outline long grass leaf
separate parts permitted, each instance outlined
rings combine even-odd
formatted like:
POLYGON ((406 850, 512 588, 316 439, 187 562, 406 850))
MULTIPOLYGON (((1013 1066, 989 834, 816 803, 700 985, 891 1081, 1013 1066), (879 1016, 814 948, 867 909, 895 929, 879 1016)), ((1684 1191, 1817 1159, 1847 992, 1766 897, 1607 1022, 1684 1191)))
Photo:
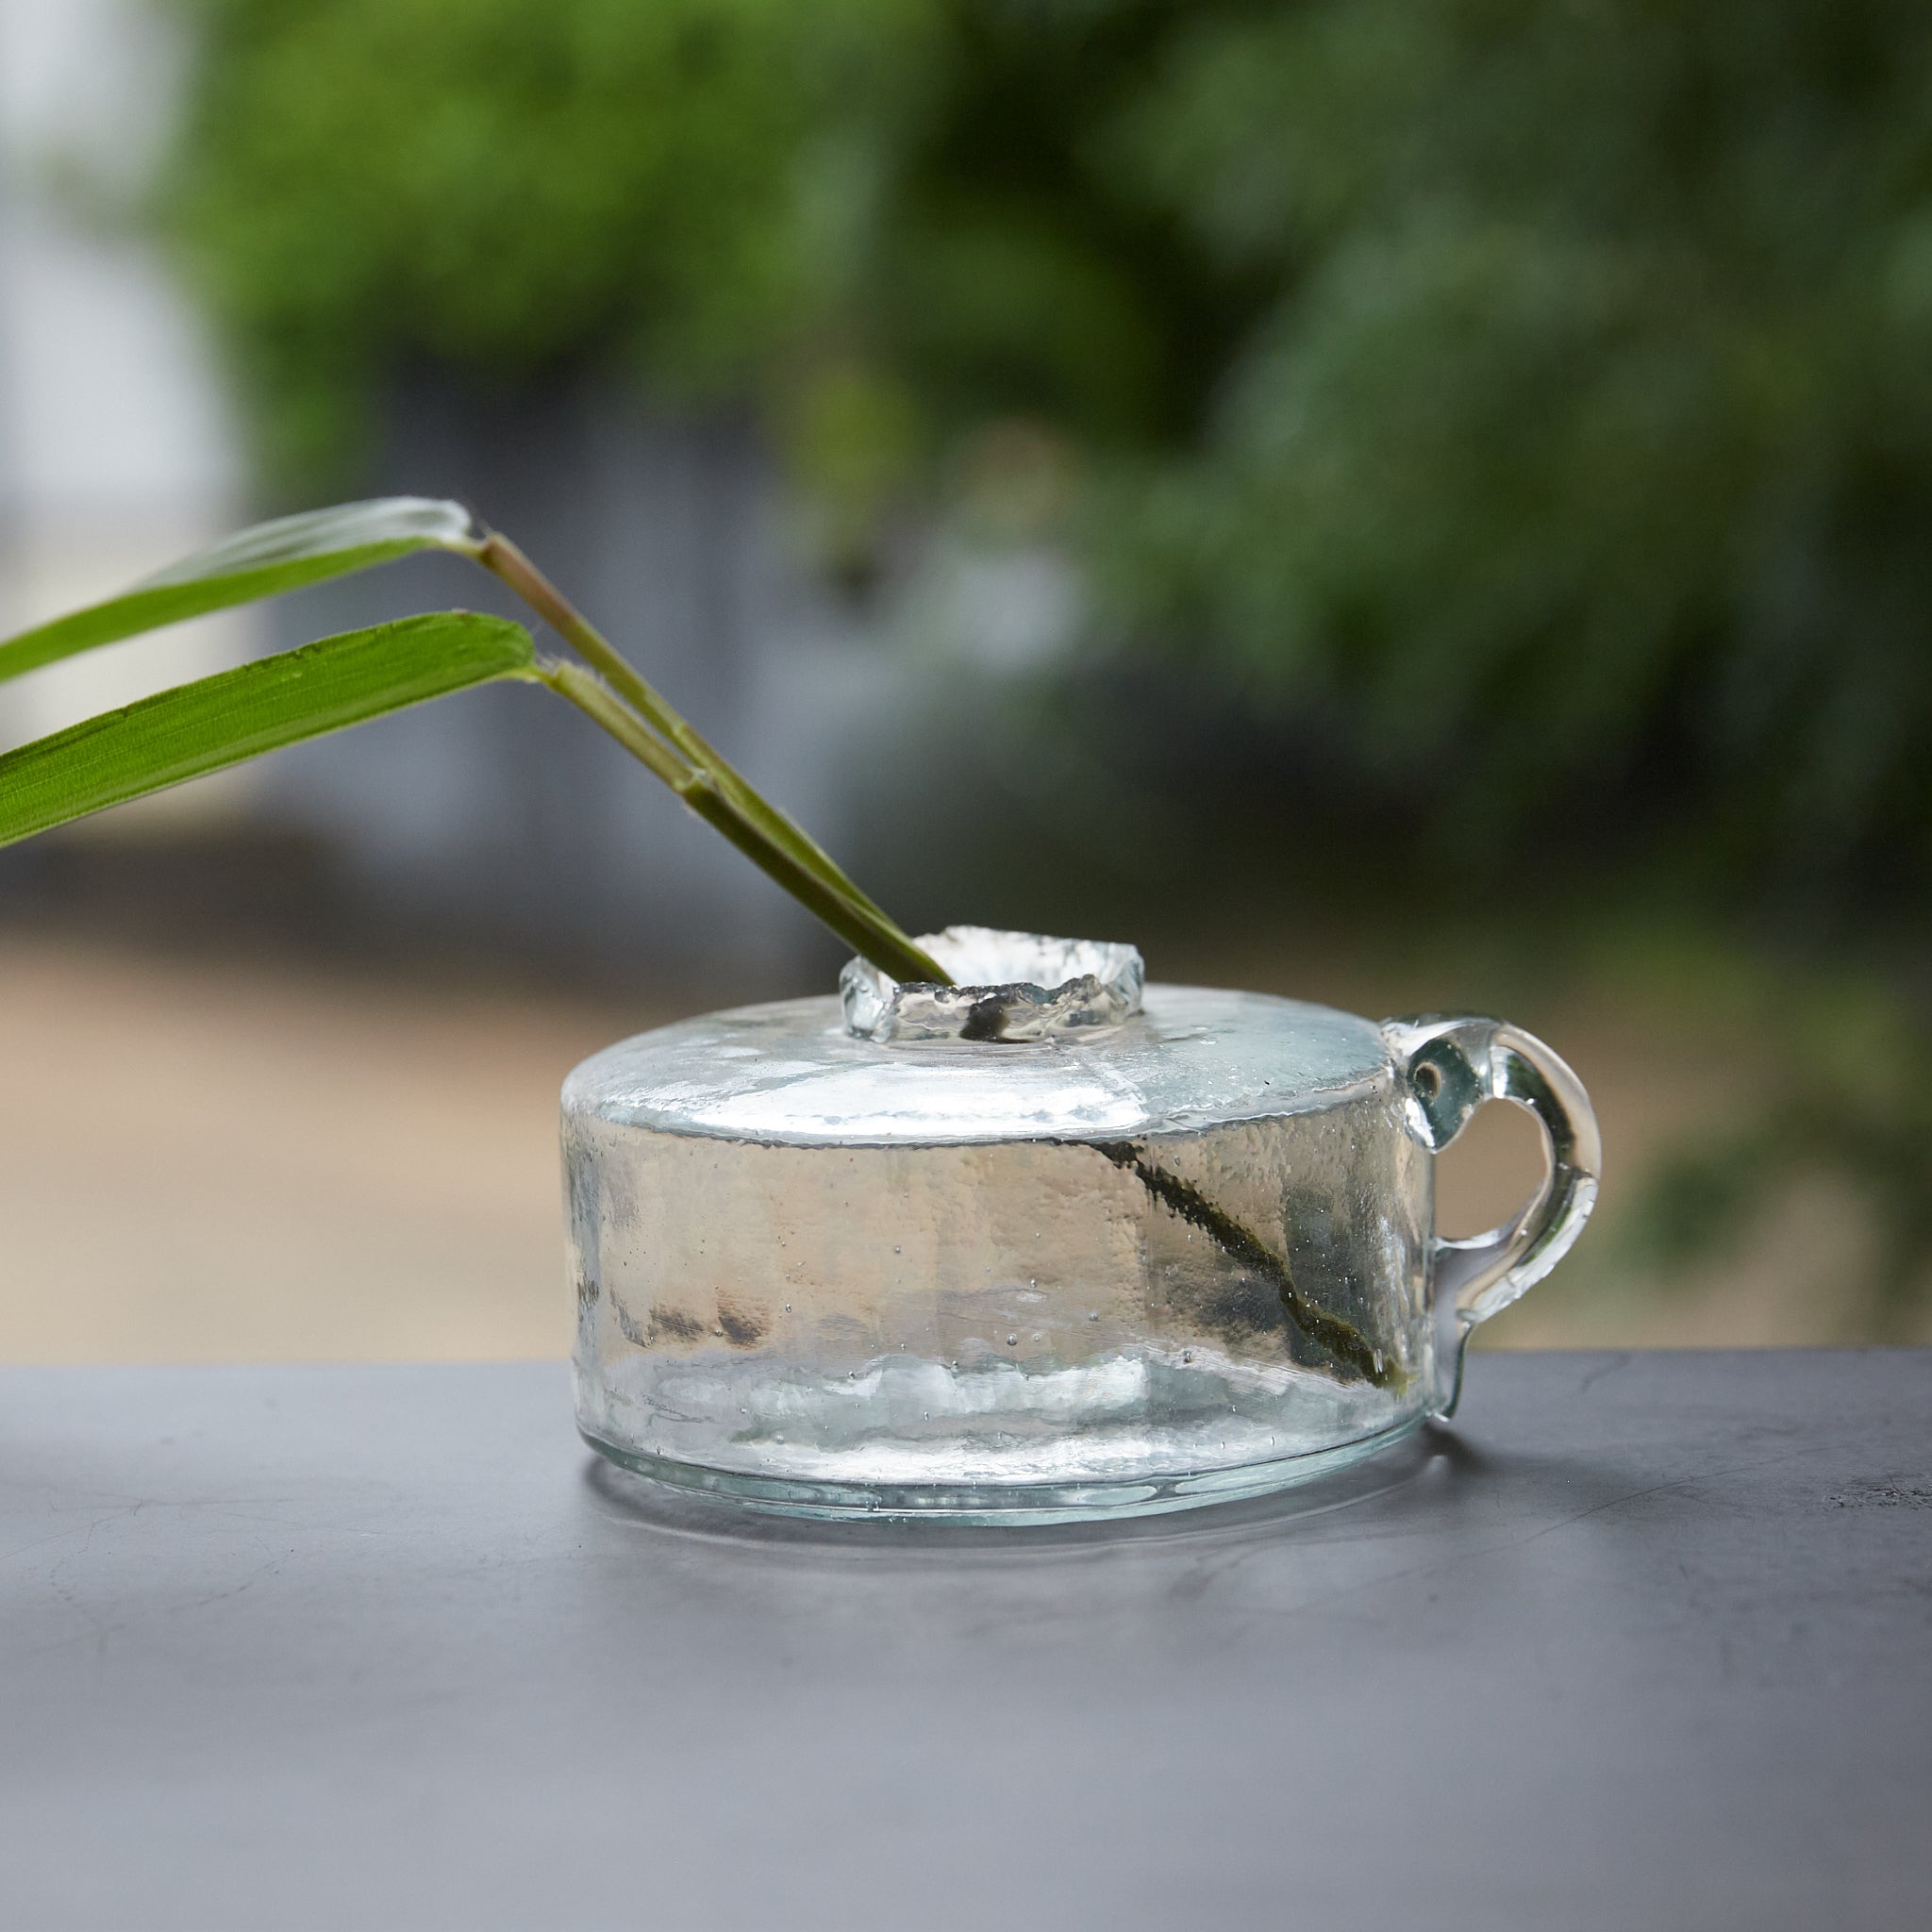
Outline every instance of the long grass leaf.
POLYGON ((0 757, 0 845, 304 740, 335 731, 408 706, 495 679, 535 676, 535 651, 528 631, 511 621, 466 611, 412 618, 339 635, 195 681, 91 720, 0 757))
POLYGON ((9 678, 62 658, 207 613, 283 592, 432 547, 475 554, 476 542, 469 511, 454 502, 414 497, 395 497, 351 504, 275 520, 251 527, 139 583, 116 597, 49 622, 0 643, 0 679, 9 678))

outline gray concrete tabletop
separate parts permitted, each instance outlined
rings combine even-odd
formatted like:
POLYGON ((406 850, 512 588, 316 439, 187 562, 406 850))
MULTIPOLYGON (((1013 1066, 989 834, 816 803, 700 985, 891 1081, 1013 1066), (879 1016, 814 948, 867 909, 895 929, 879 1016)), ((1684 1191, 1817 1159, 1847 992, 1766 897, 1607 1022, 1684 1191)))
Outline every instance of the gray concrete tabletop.
POLYGON ((1476 1357, 1457 1423, 1321 1489, 1105 1529, 793 1524, 675 1498, 596 1463, 575 1440, 558 1366, 0 1371, 0 1924, 9 1927, 917 1928, 1899 1927, 1932 1924, 1932 1351, 1476 1357))

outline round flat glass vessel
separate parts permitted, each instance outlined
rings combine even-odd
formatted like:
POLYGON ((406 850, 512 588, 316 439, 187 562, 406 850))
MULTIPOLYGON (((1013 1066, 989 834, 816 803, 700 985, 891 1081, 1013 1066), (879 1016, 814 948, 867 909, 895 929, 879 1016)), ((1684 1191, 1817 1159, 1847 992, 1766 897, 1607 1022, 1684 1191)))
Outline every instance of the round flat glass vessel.
POLYGON ((621 1042, 579 1066, 563 1090, 579 1426, 597 1448, 643 1474, 772 1509, 827 1515, 949 1515, 978 1522, 1044 1521, 1174 1507, 1268 1490, 1367 1454, 1452 1401, 1462 1330, 1432 1309, 1432 1153, 1495 1088, 1475 1021, 1389 1025, 1261 994, 1141 984, 1133 949, 958 929, 924 941, 965 986, 903 989, 855 964, 842 993, 708 1015, 621 1042))

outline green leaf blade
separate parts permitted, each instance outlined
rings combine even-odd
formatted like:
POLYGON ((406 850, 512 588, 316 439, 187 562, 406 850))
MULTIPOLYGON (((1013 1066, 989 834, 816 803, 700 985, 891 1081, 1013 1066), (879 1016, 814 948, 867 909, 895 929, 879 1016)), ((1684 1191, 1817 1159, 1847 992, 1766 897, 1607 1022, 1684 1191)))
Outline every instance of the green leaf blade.
POLYGON ((458 611, 413 618, 342 634, 181 686, 0 756, 0 845, 292 744, 481 683, 535 677, 535 648, 527 630, 508 619, 458 611))
POLYGON ((356 503, 275 520, 244 530, 142 581, 117 596, 0 641, 0 681, 72 655, 210 612, 275 595, 433 547, 474 556, 479 541, 468 510, 452 501, 398 496, 356 503))

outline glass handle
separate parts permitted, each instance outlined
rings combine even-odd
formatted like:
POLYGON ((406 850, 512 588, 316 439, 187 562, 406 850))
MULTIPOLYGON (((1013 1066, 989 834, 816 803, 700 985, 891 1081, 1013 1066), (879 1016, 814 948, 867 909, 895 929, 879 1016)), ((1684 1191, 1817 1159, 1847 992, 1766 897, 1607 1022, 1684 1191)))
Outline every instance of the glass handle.
POLYGON ((1410 1130, 1434 1153, 1446 1148, 1480 1106, 1491 1100, 1508 1100, 1531 1111, 1542 1127, 1549 1168, 1538 1191, 1513 1222, 1465 1241, 1430 1238, 1430 1291, 1436 1360, 1434 1414, 1452 1415, 1458 1398, 1466 1342, 1474 1326, 1514 1302, 1551 1271, 1574 1243, 1596 1201, 1601 1165, 1601 1137, 1588 1095, 1574 1071, 1541 1041, 1507 1024, 1483 1018, 1426 1016, 1383 1023, 1395 1059, 1410 1130))

